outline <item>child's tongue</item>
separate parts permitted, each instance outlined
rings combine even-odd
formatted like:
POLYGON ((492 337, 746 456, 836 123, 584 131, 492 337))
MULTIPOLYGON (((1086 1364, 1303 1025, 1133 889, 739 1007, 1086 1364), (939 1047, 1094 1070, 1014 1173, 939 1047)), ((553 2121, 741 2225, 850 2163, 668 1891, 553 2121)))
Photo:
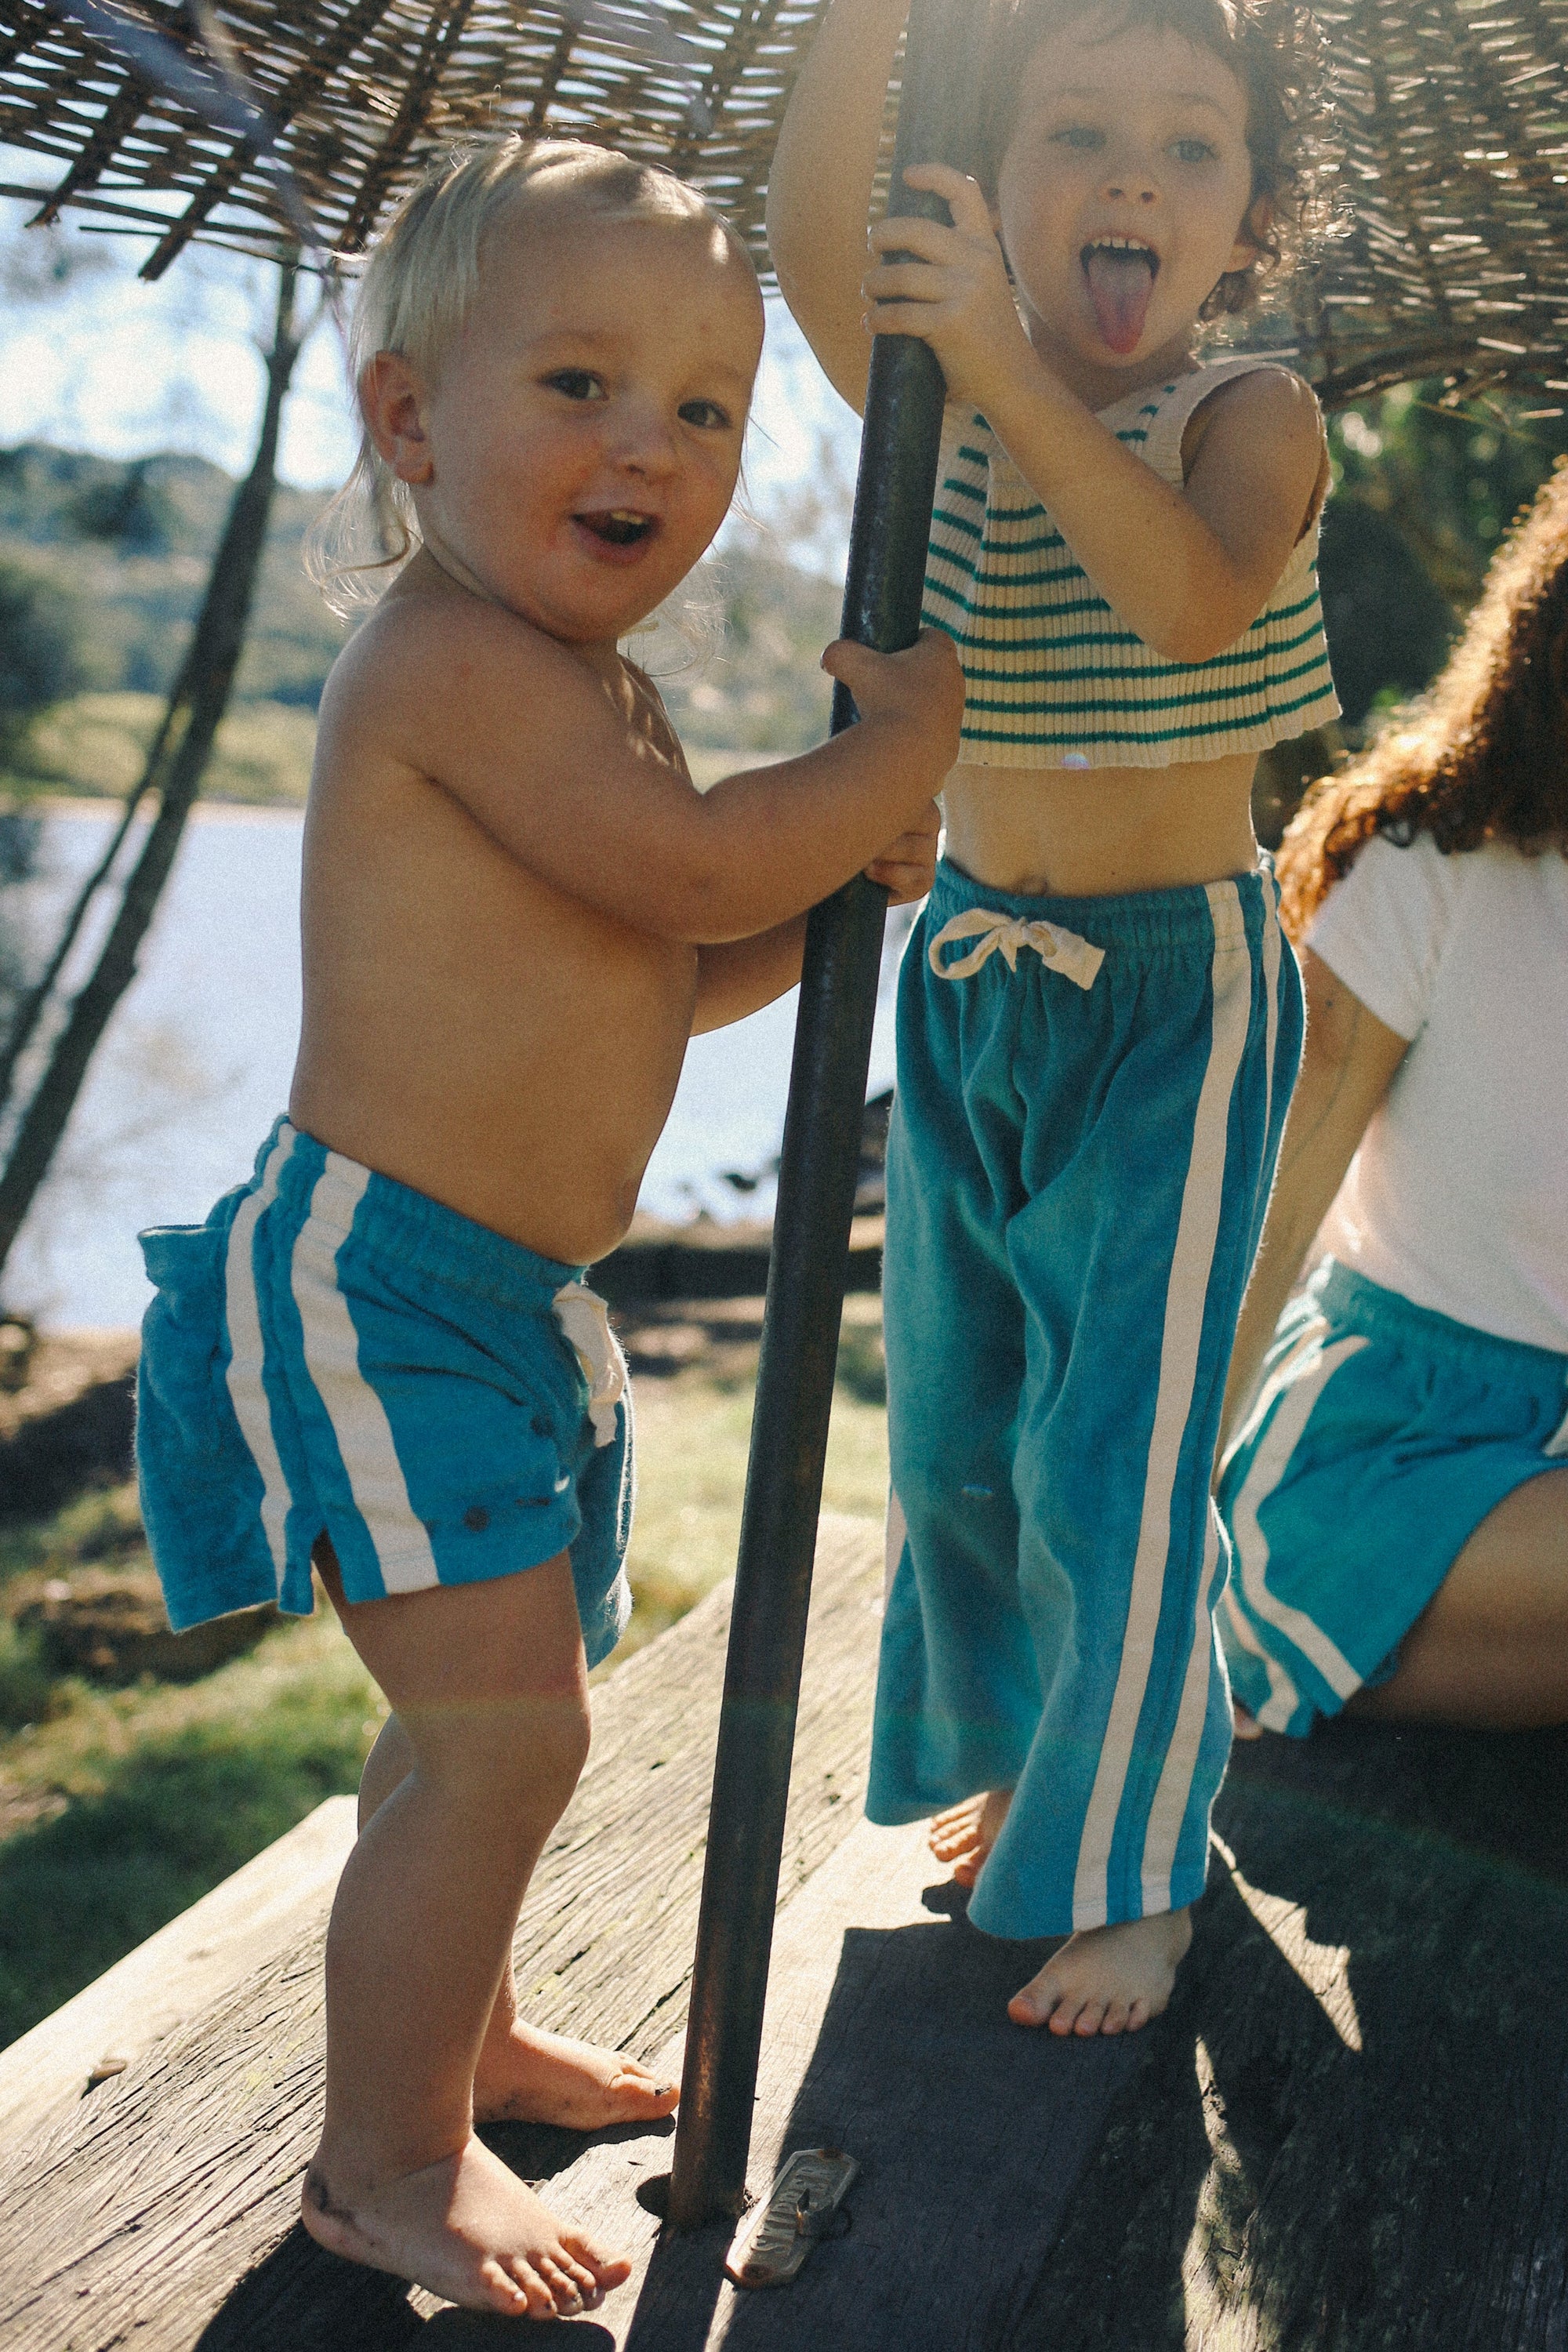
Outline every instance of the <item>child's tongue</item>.
POLYGON ((1133 352, 1142 335, 1154 280, 1152 258, 1145 253, 1097 247, 1090 249, 1084 267, 1100 334, 1109 347, 1121 356, 1133 352))

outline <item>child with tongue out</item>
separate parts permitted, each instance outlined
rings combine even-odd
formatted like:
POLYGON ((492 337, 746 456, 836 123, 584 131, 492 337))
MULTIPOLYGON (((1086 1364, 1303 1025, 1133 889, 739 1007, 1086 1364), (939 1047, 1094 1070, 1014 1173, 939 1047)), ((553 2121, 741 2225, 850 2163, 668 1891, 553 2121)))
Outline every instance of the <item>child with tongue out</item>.
POLYGON ((951 226, 899 218, 867 226, 883 100, 907 0, 833 0, 793 96, 771 179, 768 227, 782 287, 831 379, 858 406, 874 332, 920 335, 939 357, 950 396, 926 577, 926 618, 957 641, 967 685, 960 758, 945 782, 946 854, 903 963, 884 1272, 891 1466, 889 1569, 868 1812, 886 1823, 936 1814, 932 1848, 973 1890, 971 1920, 999 1937, 1064 1938, 1009 2004, 1018 2023, 1087 2035, 1137 2028, 1167 2003, 1205 1880, 1209 1809, 1228 1754, 1232 1714, 1213 1621, 1227 1563, 1208 1490, 1226 1370, 1302 1041, 1300 984, 1248 814, 1257 753, 1335 713, 1314 573, 1318 513, 1329 477, 1321 419, 1309 387, 1278 364, 1199 356, 1205 320, 1242 309, 1303 231, 1317 42, 1295 0, 1018 0, 999 36, 978 176, 928 163, 905 176, 946 200, 951 226))

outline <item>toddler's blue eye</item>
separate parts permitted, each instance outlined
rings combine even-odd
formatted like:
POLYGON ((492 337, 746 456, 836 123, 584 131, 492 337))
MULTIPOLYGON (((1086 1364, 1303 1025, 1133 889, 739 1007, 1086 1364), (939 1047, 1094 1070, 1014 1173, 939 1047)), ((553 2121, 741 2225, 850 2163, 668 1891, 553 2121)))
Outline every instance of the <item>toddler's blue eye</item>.
POLYGON ((543 380, 547 385, 561 392, 569 399, 575 401, 587 401, 604 397, 604 387, 599 378, 590 371, 570 368, 554 371, 543 380))
POLYGON ((1209 142, 1198 138, 1184 138, 1173 142, 1173 152, 1178 160, 1184 163, 1195 164, 1215 159, 1216 152, 1209 142))
POLYGON ((1059 143, 1079 150, 1090 150, 1104 145, 1104 134, 1099 130, 1085 124, 1071 124, 1061 127, 1052 134, 1052 143, 1059 143))
POLYGON ((709 429, 726 429, 731 422, 729 413, 717 403, 705 399, 695 399, 681 404, 679 414, 683 422, 709 429))

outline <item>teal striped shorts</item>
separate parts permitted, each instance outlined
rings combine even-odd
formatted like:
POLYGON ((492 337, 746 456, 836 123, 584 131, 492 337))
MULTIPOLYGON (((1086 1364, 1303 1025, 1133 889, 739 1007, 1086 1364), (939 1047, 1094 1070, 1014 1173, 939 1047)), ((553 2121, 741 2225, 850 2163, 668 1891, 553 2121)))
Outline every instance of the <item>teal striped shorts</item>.
POLYGON ((1361 1688, 1387 1679, 1396 1668, 1398 1646, 1481 1521, 1520 1484, 1568 1465, 1568 1356, 1496 1337, 1419 1306, 1329 1258, 1280 1318, 1252 1408, 1222 1464, 1217 1499, 1232 1543, 1233 1566, 1218 1620, 1236 1698, 1266 1727, 1301 1737, 1361 1688))
POLYGON ((350 1602, 509 1575, 569 1552, 587 1659, 596 1664, 616 1643, 631 1609, 623 1567, 632 1502, 631 1424, 624 1360, 581 1268, 557 1263, 335 1151, 280 1118, 260 1151, 251 1181, 220 1199, 203 1226, 154 1228, 140 1237, 156 1295, 145 1317, 138 1397, 138 1466, 146 1530, 174 1628, 268 1601, 293 1614, 312 1611, 311 1549, 329 1536, 350 1602))

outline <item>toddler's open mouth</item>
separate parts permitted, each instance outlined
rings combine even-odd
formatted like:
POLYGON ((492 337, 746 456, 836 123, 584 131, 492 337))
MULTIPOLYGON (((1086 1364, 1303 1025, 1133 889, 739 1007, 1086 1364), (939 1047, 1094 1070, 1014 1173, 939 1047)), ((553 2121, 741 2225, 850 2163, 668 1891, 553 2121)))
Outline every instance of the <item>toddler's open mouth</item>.
POLYGON ((655 518, 641 511, 629 509, 612 509, 580 513, 574 518, 583 528, 609 547, 625 550, 635 547, 650 536, 655 528, 655 518))
POLYGON ((1160 263, 1154 249, 1140 238, 1118 236, 1099 238, 1083 247, 1080 257, 1101 338, 1119 356, 1131 353, 1141 338, 1160 263))

